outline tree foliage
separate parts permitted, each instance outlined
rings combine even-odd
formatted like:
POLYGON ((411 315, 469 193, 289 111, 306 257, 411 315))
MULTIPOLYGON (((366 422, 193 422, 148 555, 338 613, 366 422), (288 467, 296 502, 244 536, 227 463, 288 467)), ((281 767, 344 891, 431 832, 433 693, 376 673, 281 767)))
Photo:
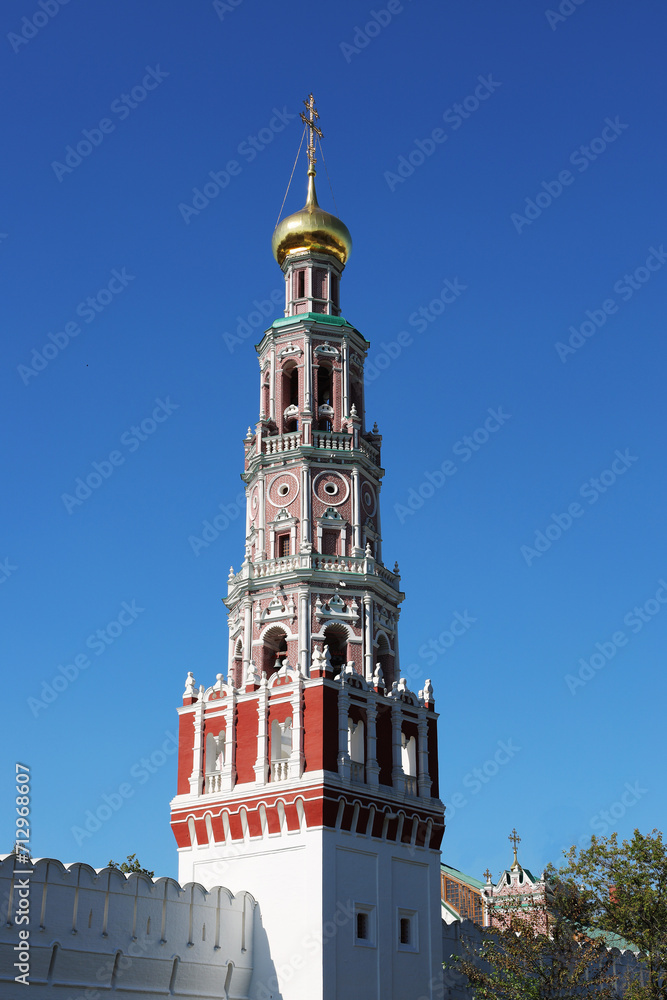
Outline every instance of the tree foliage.
POLYGON ((565 856, 565 862, 559 869, 547 868, 547 877, 559 879, 581 898, 588 926, 602 932, 617 934, 643 952, 647 972, 648 984, 631 983, 624 995, 632 1000, 667 1000, 667 849, 658 830, 645 835, 636 829, 632 838, 619 845, 616 832, 607 838, 592 837, 590 846, 580 850, 573 846, 565 856))
POLYGON ((127 860, 120 863, 110 860, 107 867, 116 869, 126 874, 133 873, 138 873, 146 875, 152 879, 154 876, 154 872, 143 868, 137 858, 136 854, 131 854, 127 856, 127 860))
POLYGON ((591 938, 582 930, 585 916, 583 902, 565 886, 555 882, 550 885, 549 898, 534 898, 527 907, 522 898, 506 897, 494 902, 493 920, 496 926, 481 929, 482 939, 481 950, 469 941, 458 967, 467 977, 476 1000, 579 1000, 592 996, 599 1000, 611 1000, 616 997, 611 955, 603 942, 591 938))

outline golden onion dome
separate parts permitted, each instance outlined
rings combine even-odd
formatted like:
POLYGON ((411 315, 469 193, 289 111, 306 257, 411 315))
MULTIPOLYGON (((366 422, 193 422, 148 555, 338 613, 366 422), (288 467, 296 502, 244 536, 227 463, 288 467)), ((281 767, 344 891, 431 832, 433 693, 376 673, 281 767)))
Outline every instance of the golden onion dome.
POLYGON ((280 266, 289 255, 305 252, 318 252, 332 255, 345 265, 352 248, 351 236, 345 224, 335 216, 321 208, 317 201, 315 186, 315 170, 311 167, 308 171, 308 190, 306 204, 301 210, 286 217, 277 225, 273 233, 272 246, 273 253, 280 266))

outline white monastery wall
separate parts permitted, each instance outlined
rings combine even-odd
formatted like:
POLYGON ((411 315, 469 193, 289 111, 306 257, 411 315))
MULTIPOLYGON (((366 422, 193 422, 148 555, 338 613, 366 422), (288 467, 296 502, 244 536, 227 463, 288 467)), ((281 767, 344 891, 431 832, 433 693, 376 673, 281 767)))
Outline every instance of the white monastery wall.
POLYGON ((0 903, 3 912, 0 927, 0 1000, 14 1000, 23 994, 24 984, 15 982, 19 929, 29 929, 29 982, 34 996, 44 1000, 98 1000, 110 993, 145 1000, 176 995, 197 1000, 247 1000, 253 965, 253 931, 255 900, 244 891, 234 895, 219 885, 209 890, 192 883, 182 886, 170 878, 153 879, 137 874, 126 875, 112 868, 97 871, 84 864, 64 865, 53 859, 34 860, 29 882, 29 924, 17 924, 18 881, 26 878, 23 865, 15 865, 14 855, 0 857, 0 903))

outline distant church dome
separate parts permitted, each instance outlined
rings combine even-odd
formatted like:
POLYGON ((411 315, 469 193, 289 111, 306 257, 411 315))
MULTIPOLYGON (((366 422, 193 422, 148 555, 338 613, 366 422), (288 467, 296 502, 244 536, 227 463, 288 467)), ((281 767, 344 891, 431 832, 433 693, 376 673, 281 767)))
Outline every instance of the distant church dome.
POLYGON ((342 221, 319 206, 315 189, 315 170, 311 167, 308 171, 308 190, 306 204, 301 210, 285 218, 277 225, 272 238, 272 248, 274 256, 281 266, 288 256, 305 251, 331 254, 344 266, 352 249, 352 240, 348 229, 342 221))

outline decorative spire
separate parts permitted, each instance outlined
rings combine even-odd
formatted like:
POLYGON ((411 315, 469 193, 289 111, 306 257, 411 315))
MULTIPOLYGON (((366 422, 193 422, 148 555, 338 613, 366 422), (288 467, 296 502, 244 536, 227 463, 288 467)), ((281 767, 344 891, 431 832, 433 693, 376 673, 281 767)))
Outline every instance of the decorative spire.
POLYGON ((316 162, 314 136, 317 135, 321 141, 323 137, 323 133, 315 123, 319 118, 319 114, 315 106, 313 94, 311 93, 308 100, 303 102, 306 108, 309 113, 309 117, 301 111, 300 115, 301 119, 309 129, 309 139, 307 149, 307 153, 309 164, 309 174, 315 175, 314 166, 316 162))
POLYGON ((512 832, 508 838, 513 844, 514 856, 513 863, 511 867, 511 871, 517 870, 521 870, 521 867, 518 861, 517 856, 517 845, 521 842, 521 838, 519 837, 515 828, 514 827, 512 832))

